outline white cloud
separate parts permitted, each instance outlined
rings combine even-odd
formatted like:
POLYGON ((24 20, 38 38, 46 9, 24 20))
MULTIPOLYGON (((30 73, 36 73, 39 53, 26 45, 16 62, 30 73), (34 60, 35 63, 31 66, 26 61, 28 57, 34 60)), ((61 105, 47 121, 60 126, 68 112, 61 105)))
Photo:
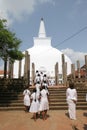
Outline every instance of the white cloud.
POLYGON ((68 49, 60 50, 65 54, 71 59, 72 63, 76 64, 76 61, 79 60, 80 62, 80 66, 84 65, 85 63, 85 55, 87 55, 87 53, 79 52, 75 52, 74 50, 67 48, 68 49))
POLYGON ((0 0, 0 17, 6 18, 6 19, 10 21, 11 23, 12 21, 12 19, 21 20, 25 17, 23 16, 27 14, 29 15, 32 14, 35 10, 35 9, 39 4, 43 4, 49 2, 47 3, 52 3, 55 1, 53 0, 0 0), (11 18, 11 21, 10 20, 11 18))

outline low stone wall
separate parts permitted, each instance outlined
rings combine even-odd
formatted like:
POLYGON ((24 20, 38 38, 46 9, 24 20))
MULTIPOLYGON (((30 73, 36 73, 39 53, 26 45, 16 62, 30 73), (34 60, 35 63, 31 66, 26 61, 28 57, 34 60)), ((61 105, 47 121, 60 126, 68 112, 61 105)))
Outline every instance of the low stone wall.
POLYGON ((87 82, 75 82, 74 85, 75 83, 75 88, 78 89, 87 89, 87 82))
POLYGON ((6 79, 2 78, 4 79, 0 79, 0 91, 19 91, 23 90, 23 89, 26 84, 26 80, 22 79, 6 79))

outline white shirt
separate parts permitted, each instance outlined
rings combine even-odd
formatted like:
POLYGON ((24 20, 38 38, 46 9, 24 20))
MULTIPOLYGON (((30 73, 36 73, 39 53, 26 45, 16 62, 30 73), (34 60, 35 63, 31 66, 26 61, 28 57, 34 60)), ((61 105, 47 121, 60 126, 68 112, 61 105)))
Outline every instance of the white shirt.
POLYGON ((77 93, 76 89, 74 89, 68 88, 66 91, 66 100, 73 100, 77 101, 77 93))

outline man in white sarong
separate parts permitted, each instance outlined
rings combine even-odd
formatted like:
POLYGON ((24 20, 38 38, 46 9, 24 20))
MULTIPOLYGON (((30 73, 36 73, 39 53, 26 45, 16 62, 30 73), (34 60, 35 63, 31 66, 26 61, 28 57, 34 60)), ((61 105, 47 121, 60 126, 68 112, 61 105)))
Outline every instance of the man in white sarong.
POLYGON ((66 93, 66 98, 68 106, 68 110, 70 119, 76 120, 76 108, 77 96, 77 92, 75 88, 74 89, 74 85, 75 84, 71 83, 69 84, 69 88, 67 88, 66 93))

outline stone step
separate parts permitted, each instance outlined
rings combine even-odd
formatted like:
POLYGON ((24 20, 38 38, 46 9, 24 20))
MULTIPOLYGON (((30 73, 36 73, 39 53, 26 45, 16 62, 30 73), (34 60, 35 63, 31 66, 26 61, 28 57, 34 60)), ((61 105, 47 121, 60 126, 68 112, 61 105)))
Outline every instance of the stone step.
MULTIPOLYGON (((50 110, 68 110, 68 106, 62 106, 64 107, 60 106, 52 106, 51 105, 50 110)), ((80 107, 80 105, 75 108, 78 110, 87 110, 87 106, 83 106, 81 105, 80 107)))
POLYGON ((24 106, 17 106, 19 107, 15 106, 17 107, 11 106, 7 107, 0 107, 0 111, 7 111, 12 110, 10 111, 15 110, 20 110, 18 111, 22 110, 23 111, 24 110, 24 106))
MULTIPOLYGON (((11 101, 23 101, 23 97, 20 97, 16 98, 13 97, 9 98, 0 98, 0 102, 4 101, 8 102, 7 101, 13 102, 11 101)), ((67 97, 61 96, 49 96, 49 100, 54 101, 54 100, 59 101, 60 101, 64 100, 65 102, 66 98, 67 97)), ((78 99, 78 101, 80 101, 83 100, 81 101, 85 100, 86 102, 86 96, 79 96, 78 99)))
MULTIPOLYGON (((57 99, 53 98, 53 100, 51 97, 50 102, 66 102, 66 99, 57 99)), ((84 97, 83 99, 78 99, 77 103, 78 102, 85 102, 86 101, 84 97)))
MULTIPOLYGON (((5 106, 5 105, 8 106, 16 106, 20 105, 18 106, 23 105, 23 102, 13 102, 9 103, 5 102, 5 103, 0 104, 1 107, 2 105, 5 106)), ((59 102, 55 101, 57 102, 51 102, 50 100, 49 104, 52 105, 64 105, 68 103, 65 101, 59 102)), ((83 102, 78 101, 80 102, 77 102, 77 105, 81 104, 82 105, 87 105, 87 102, 83 101, 83 102)))
MULTIPOLYGON (((0 107, 0 111, 7 111, 12 110, 10 111, 14 110, 15 112, 15 110, 19 111, 22 110, 23 111, 24 110, 24 106, 20 106, 22 107, 18 106, 19 107, 16 106, 17 107, 11 106, 9 107, 0 107)), ((49 110, 68 110, 68 108, 65 104, 65 106, 61 107, 63 106, 53 106, 49 107, 49 110)), ((75 108, 78 110, 87 110, 87 106, 83 106, 81 105, 80 107, 80 105, 75 108)))
MULTIPOLYGON (((10 96, 8 95, 13 96, 23 96, 23 93, 14 93, 8 92, 10 93, 0 93, 0 97, 6 96, 10 96)), ((58 95, 62 95, 60 94, 66 95, 66 94, 65 90, 64 92, 58 92, 60 91, 56 92, 58 91, 50 92, 49 90, 50 95, 55 95, 53 94, 58 95)), ((87 93, 87 91, 82 92, 78 92, 77 90, 77 94, 79 95, 83 95, 87 93)))
MULTIPOLYGON (((23 92, 5 92, 1 93, 0 91, 0 110, 24 110, 23 99, 23 92)), ((56 88, 49 88, 50 97, 49 95, 50 101, 50 105, 49 103, 50 107, 50 110, 60 110, 64 109, 65 110, 69 108, 67 108, 66 97, 66 89, 64 88, 60 89, 56 88)), ((87 89, 83 90, 77 90, 78 96, 77 107, 76 105, 77 109, 87 109, 87 102, 85 101, 86 97, 86 95, 87 89)), ((34 89, 31 89, 31 93, 32 91, 34 89)))
MULTIPOLYGON (((58 91, 63 92, 61 91, 66 91, 67 88, 60 88, 56 87, 58 88, 51 87, 53 88, 49 87, 48 86, 49 91, 58 91)), ((82 92, 83 92, 87 91, 87 88, 83 89, 84 88, 80 89, 82 88, 78 89, 77 90, 77 91, 82 92)), ((14 93, 14 90, 10 90, 6 91, 3 91, 3 93, 11 93, 9 92, 14 93)), ((30 87, 29 90, 32 91, 33 91, 33 88, 35 87, 30 87)), ((20 92, 20 91, 15 90, 15 94, 16 93, 20 92)), ((22 90, 21 88, 21 92, 24 90, 22 90)), ((2 93, 1 90, 0 93, 2 93)))
MULTIPOLYGON (((23 95, 0 95, 0 99, 13 98, 23 98, 23 95)), ((49 97, 64 97, 65 99, 66 95, 67 94, 62 93, 60 94, 53 93, 54 94, 50 94, 49 97)), ((81 93, 83 94, 77 94, 78 97, 86 97, 86 93, 81 93)))
MULTIPOLYGON (((56 104, 56 106, 60 105, 63 106, 68 104, 65 102, 50 102, 50 106, 55 106, 56 104)), ((85 102, 77 102, 76 106, 77 104, 77 106, 82 105, 87 105, 87 103, 85 102)))

